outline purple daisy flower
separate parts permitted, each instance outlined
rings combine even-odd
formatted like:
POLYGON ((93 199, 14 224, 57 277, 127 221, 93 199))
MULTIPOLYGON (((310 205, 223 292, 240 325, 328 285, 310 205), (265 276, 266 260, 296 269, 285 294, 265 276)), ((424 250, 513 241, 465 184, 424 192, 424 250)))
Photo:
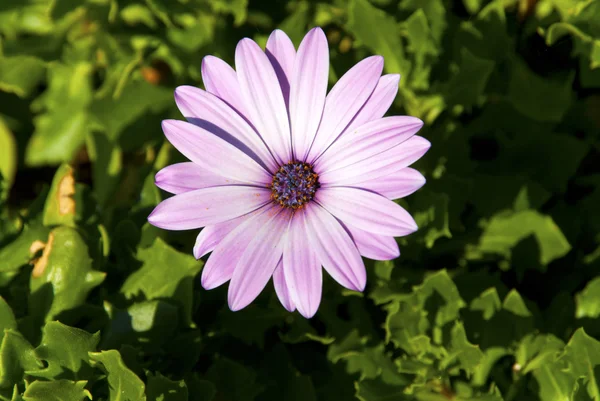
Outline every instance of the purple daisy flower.
POLYGON ((407 167, 429 150, 430 142, 414 134, 423 126, 422 120, 407 116, 383 117, 397 95, 399 75, 382 75, 383 57, 375 56, 364 59, 347 72, 327 94, 329 52, 326 38, 321 28, 314 28, 305 36, 297 51, 285 32, 277 30, 270 35, 265 52, 251 39, 241 39, 235 51, 235 70, 218 58, 207 56, 202 62, 202 77, 207 91, 189 86, 178 87, 174 93, 177 106, 189 122, 166 120, 162 125, 166 138, 192 162, 175 164, 162 169, 156 176, 156 186, 176 195, 159 204, 147 219, 151 224, 170 231, 202 228, 193 250, 196 259, 212 252, 202 272, 201 282, 205 289, 212 289, 229 281, 228 302, 232 311, 242 309, 254 300, 272 277, 277 296, 288 311, 297 309, 304 317, 312 317, 320 305, 322 288, 322 266, 341 286, 361 292, 366 285, 366 271, 361 256, 377 260, 390 260, 400 255, 395 237, 410 234, 418 229, 409 212, 391 200, 412 194, 426 182, 418 171, 407 167))

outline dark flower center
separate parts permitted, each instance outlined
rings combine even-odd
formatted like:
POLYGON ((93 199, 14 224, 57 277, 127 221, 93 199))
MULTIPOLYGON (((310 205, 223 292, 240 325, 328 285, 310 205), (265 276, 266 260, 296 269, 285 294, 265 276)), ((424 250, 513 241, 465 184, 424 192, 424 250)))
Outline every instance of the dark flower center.
POLYGON ((315 193, 319 187, 318 176, 313 170, 311 165, 303 162, 294 161, 281 166, 278 171, 274 174, 272 184, 271 182, 272 198, 283 207, 294 209, 300 208, 314 198, 315 193))

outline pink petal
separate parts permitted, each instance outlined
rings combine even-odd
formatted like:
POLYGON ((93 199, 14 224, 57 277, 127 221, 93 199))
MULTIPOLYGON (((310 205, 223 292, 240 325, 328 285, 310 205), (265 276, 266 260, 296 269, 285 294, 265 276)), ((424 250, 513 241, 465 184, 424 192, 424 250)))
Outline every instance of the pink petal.
POLYGON ((345 131, 349 131, 364 124, 365 123, 383 117, 393 102, 397 94, 400 75, 396 74, 388 74, 382 76, 379 80, 377 85, 368 100, 354 118, 345 131))
POLYGON ((250 156, 256 161, 266 166, 269 171, 276 171, 277 167, 276 163, 263 140, 249 124, 226 103, 214 95, 195 87, 189 86, 179 86, 175 91, 175 100, 180 111, 190 122, 203 128, 230 143, 250 156))
POLYGON ((154 226, 169 230, 179 230, 194 229, 223 222, 240 216, 257 209, 270 201, 271 191, 265 188, 245 186, 223 186, 219 187, 212 187, 195 190, 174 196, 161 202, 148 217, 148 221, 154 226))
POLYGON ((383 58, 379 56, 371 56, 361 61, 343 75, 331 90, 327 96, 322 120, 307 159, 310 162, 314 161, 320 154, 328 148, 331 144, 344 130, 369 98, 377 84, 383 68, 383 58))
POLYGON ((199 259, 208 253, 214 250, 217 245, 231 232, 246 220, 265 211, 261 208, 254 211, 231 220, 230 220, 203 228, 197 237, 193 250, 193 253, 196 259, 199 259))
POLYGON ((398 204, 380 195, 367 191, 355 188, 339 187, 328 187, 317 190, 315 199, 326 209, 344 223, 372 233, 390 236, 403 236, 415 232, 418 228, 412 216, 398 204))
POLYGON ((305 214, 303 209, 295 213, 290 223, 290 227, 288 231, 288 235, 285 241, 283 251, 283 264, 286 282, 293 302, 302 316, 309 318, 315 315, 320 303, 322 291, 322 273, 321 264, 317 258, 309 241, 309 235, 306 229, 305 214))
POLYGON ((295 48, 289 37, 283 31, 276 29, 271 34, 268 39, 265 52, 274 68, 280 84, 286 105, 287 107, 289 104, 290 83, 296 54, 295 48))
POLYGON ((203 83, 207 91, 221 99, 243 116, 247 116, 243 102, 237 77, 235 70, 228 64, 224 61, 214 56, 206 56, 202 61, 201 70, 203 83))
POLYGON ((290 312, 292 312, 296 309, 289 293, 287 284, 285 280, 284 272, 283 267, 283 259, 280 260, 273 274, 273 282, 275 289, 277 295, 280 301, 284 308, 290 312))
POLYGON ((363 291, 366 284, 366 270, 357 248, 350 236, 333 216, 322 207, 312 201, 305 206, 306 220, 306 228, 310 242, 319 260, 324 268, 338 283, 347 288, 358 291, 363 291))
POLYGON ((306 155, 313 141, 322 116, 326 97, 329 67, 329 53, 327 40, 322 29, 317 27, 311 30, 305 37, 300 45, 294 66, 291 82, 290 107, 290 116, 293 148, 296 159, 305 160, 306 155))
POLYGON ((350 131, 346 131, 315 163, 315 170, 324 172, 338 169, 377 155, 398 145, 416 134, 423 124, 421 120, 415 117, 405 116, 393 116, 370 121, 350 131))
POLYGON ((163 120, 162 127, 165 135, 169 141, 174 146, 186 157, 203 168, 229 179, 249 184, 264 186, 271 182, 272 176, 267 171, 239 149, 202 128, 184 121, 174 120, 163 120))
POLYGON ((363 182, 355 185, 358 187, 375 192, 390 199, 397 199, 405 197, 413 193, 424 185, 426 181, 425 177, 421 173, 414 169, 408 167, 386 176, 363 182))
POLYGON ((345 227, 348 231, 362 256, 375 260, 391 260, 396 258, 401 254, 397 243, 394 237, 375 234, 365 231, 349 225, 345 225, 345 227))
POLYGON ((269 205, 260 209, 252 216, 246 219, 222 239, 216 246, 207 261, 202 271, 201 282, 202 286, 207 290, 215 288, 230 280, 237 264, 249 244, 255 236, 257 231, 267 223, 272 218, 274 210, 273 205, 269 205))
POLYGON ((215 186, 231 185, 241 183, 234 180, 229 179, 203 168, 192 162, 184 162, 167 166, 160 170, 155 177, 155 184, 160 188, 173 194, 178 194, 197 189, 215 186))
POLYGON ((272 275, 282 255, 283 242, 289 225, 290 215, 286 210, 281 210, 277 213, 258 230, 242 255, 235 268, 228 291, 228 303, 231 310, 236 311, 245 307, 253 301, 265 287, 272 275))
POLYGON ((291 160, 291 147, 290 130, 287 111, 281 89, 275 72, 267 56, 254 41, 246 38, 240 41, 236 48, 235 57, 238 79, 240 83, 242 95, 252 123, 260 133, 270 148, 278 162, 282 164, 291 160))
POLYGON ((397 146, 382 153, 345 167, 332 171, 325 172, 319 174, 319 183, 323 186, 354 186, 360 183, 384 177, 396 172, 410 165, 423 156, 431 146, 430 142, 419 136, 414 136, 397 146))

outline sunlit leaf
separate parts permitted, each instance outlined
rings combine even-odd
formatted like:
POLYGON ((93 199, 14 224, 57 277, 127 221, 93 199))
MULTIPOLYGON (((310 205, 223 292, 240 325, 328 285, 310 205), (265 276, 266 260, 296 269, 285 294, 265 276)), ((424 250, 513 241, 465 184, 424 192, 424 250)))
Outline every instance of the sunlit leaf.
POLYGON ((146 401, 145 390, 145 385, 124 363, 121 356, 117 350, 109 350, 95 353, 89 353, 92 364, 103 370, 106 374, 111 399, 133 400, 146 401))
POLYGON ((23 401, 81 401, 87 399, 92 400, 92 395, 85 387, 88 381, 80 381, 76 382, 67 380, 59 380, 50 382, 36 381, 30 384, 23 395, 23 401))

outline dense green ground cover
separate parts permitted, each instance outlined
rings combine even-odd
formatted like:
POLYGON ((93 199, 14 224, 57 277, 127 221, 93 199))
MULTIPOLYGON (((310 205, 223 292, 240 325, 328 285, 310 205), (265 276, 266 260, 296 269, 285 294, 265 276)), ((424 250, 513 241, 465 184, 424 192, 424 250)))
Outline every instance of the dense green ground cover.
POLYGON ((600 400, 600 289, 600 1, 554 0, 338 0, 326 1, 214 0, 1 0, 0 7, 0 213, 0 400, 140 400, 173 401, 362 400, 371 401, 436 400, 600 400), (164 232, 147 224, 147 215, 164 196, 153 184, 155 171, 182 158, 162 137, 160 120, 180 117, 173 100, 173 89, 180 84, 200 85, 201 58, 211 53, 232 62, 236 42, 246 35, 264 44, 272 28, 283 28, 297 44, 310 26, 322 25, 330 40, 331 84, 355 62, 373 53, 385 55, 385 72, 402 74, 400 92, 391 112, 418 116, 426 122, 421 134, 434 144, 416 167, 428 177, 427 186, 401 202, 416 218, 421 230, 400 242, 402 256, 393 262, 368 262, 369 281, 364 294, 348 292, 326 278, 322 308, 311 321, 283 310, 270 286, 249 309, 233 313, 226 306, 226 287, 204 292, 197 279, 203 263, 190 256, 195 232, 164 232))

